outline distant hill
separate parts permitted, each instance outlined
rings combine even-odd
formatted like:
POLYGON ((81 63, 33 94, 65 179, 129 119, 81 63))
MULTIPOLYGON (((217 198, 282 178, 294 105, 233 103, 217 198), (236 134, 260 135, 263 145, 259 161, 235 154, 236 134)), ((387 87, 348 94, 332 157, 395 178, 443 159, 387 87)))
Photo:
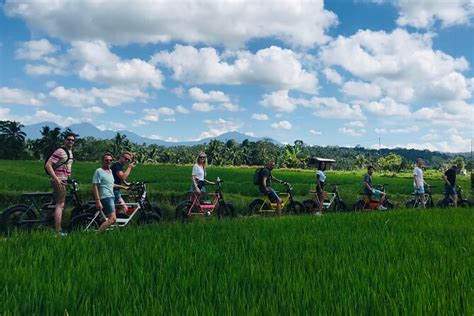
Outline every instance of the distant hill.
MULTIPOLYGON (((258 138, 246 135, 237 131, 225 133, 215 137, 210 137, 195 141, 175 142, 169 142, 143 137, 133 132, 125 130, 120 130, 116 131, 108 130, 103 131, 89 123, 82 123, 78 124, 75 124, 68 126, 73 132, 77 133, 81 137, 93 137, 99 139, 113 139, 117 133, 124 135, 132 142, 138 144, 148 144, 146 145, 154 144, 167 147, 184 146, 190 146, 208 143, 213 139, 225 142, 232 139, 239 143, 247 139, 254 142, 264 139, 265 138, 258 138)), ((41 138, 41 131, 44 126, 48 126, 52 129, 57 127, 61 128, 58 124, 51 122, 43 122, 37 124, 25 126, 23 130, 26 134, 28 139, 36 139, 41 138)), ((283 144, 271 139, 269 140, 278 145, 282 145, 283 144)))

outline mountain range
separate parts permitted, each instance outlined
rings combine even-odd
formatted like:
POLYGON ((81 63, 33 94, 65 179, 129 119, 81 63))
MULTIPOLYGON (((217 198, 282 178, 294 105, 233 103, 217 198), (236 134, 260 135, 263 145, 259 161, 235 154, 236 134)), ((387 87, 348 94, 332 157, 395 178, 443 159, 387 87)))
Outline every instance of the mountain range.
MULTIPOLYGON (((182 146, 190 146, 208 143, 213 139, 225 142, 232 139, 239 143, 247 139, 252 142, 263 140, 264 138, 259 138, 246 135, 237 131, 225 133, 215 137, 210 137, 195 141, 171 142, 155 139, 146 138, 128 130, 119 130, 115 131, 109 130, 101 130, 89 123, 82 123, 78 124, 74 124, 67 127, 82 138, 89 137, 93 137, 97 139, 112 139, 119 133, 126 136, 132 142, 138 144, 146 143, 147 145, 154 144, 167 147, 182 146)), ((26 133, 26 138, 31 139, 36 139, 41 138, 41 131, 44 126, 49 126, 50 130, 57 127, 63 129, 61 126, 53 122, 44 122, 25 126, 22 131, 26 133)), ((277 145, 282 145, 282 144, 274 140, 265 137, 277 145)))

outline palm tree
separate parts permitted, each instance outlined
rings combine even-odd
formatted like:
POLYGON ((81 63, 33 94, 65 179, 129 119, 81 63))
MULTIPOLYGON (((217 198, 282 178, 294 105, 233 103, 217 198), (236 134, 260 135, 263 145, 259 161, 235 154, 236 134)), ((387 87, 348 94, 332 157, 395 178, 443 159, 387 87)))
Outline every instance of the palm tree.
POLYGON ((5 159, 17 159, 23 157, 25 154, 25 140, 26 134, 21 129, 25 126, 20 123, 15 121, 0 121, 0 158, 5 159))

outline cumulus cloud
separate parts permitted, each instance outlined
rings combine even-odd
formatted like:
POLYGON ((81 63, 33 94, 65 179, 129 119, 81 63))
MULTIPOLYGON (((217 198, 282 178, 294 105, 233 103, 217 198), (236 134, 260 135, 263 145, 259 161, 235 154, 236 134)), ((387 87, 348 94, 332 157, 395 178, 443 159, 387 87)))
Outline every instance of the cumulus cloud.
POLYGON ((278 90, 280 91, 275 91, 269 94, 265 94, 262 99, 259 103, 263 106, 267 108, 271 108, 279 112, 287 112, 289 113, 294 111, 299 103, 299 100, 292 98, 288 95, 288 90, 278 90))
POLYGON ((410 116, 410 110, 408 105, 398 103, 394 100, 390 98, 384 98, 380 100, 367 103, 364 105, 364 109, 368 110, 369 112, 378 116, 385 116, 383 117, 392 116, 410 116))
POLYGON ((365 129, 357 129, 357 130, 353 128, 342 127, 338 129, 339 132, 346 135, 350 136, 355 137, 361 136, 366 132, 365 129))
POLYGON ((117 106, 125 103, 137 101, 144 102, 148 97, 148 95, 137 88, 129 87, 112 87, 103 89, 93 88, 88 90, 72 88, 68 89, 61 86, 58 86, 49 93, 50 96, 58 100, 62 104, 67 106, 78 107, 85 105, 95 104, 98 98, 103 104, 110 106, 117 106))
POLYGON ((36 94, 32 92, 20 89, 4 87, 0 87, 0 104, 15 104, 33 106, 39 106, 43 105, 45 96, 42 93, 36 94))
POLYGON ((376 128, 374 129, 375 133, 380 134, 388 134, 386 133, 393 134, 409 134, 414 133, 419 131, 421 129, 417 126, 406 126, 408 127, 398 128, 376 128))
POLYGON ((269 120, 269 117, 265 114, 259 113, 255 113, 253 114, 252 114, 251 118, 255 120, 262 121, 269 120))
POLYGON ((39 40, 34 40, 26 42, 21 43, 19 48, 15 51, 15 57, 18 59, 34 60, 38 60, 45 56, 53 53, 57 51, 57 48, 53 45, 46 39, 39 40))
POLYGON ((349 37, 339 36, 321 50, 320 57, 325 66, 339 66, 361 80, 379 88, 382 94, 393 99, 397 102, 410 102, 422 100, 453 100, 467 98, 470 94, 470 82, 460 73, 468 69, 469 65, 464 57, 456 58, 432 48, 432 34, 428 33, 424 34, 410 33, 402 29, 397 29, 390 33, 382 31, 377 32, 368 30, 360 31, 349 37))
POLYGON ((309 132, 314 135, 322 135, 322 132, 317 130, 311 129, 310 128, 309 132))
POLYGON ((193 99, 200 102, 228 102, 230 98, 221 91, 210 91, 206 93, 202 90, 200 88, 194 87, 189 89, 189 96, 193 99))
POLYGON ((192 105, 192 109, 199 112, 209 112, 213 110, 215 108, 208 103, 203 102, 199 102, 197 103, 193 103, 192 105))
POLYGON ((207 126, 208 130, 203 132, 199 135, 199 139, 218 136, 225 133, 234 131, 238 131, 244 124, 242 122, 231 120, 227 120, 220 118, 217 120, 205 120, 204 122, 207 126))
POLYGON ((432 26, 436 21, 440 21, 443 27, 448 27, 456 25, 469 24, 474 16, 474 2, 471 0, 454 0, 444 1, 422 0, 413 1, 411 0, 399 0, 394 3, 400 10, 400 15, 396 23, 402 26, 412 26, 418 28, 426 28, 432 26))
POLYGON ((168 107, 160 107, 158 108, 147 108, 143 109, 144 116, 141 120, 145 122, 156 122, 160 120, 160 116, 162 115, 167 116, 171 116, 175 114, 174 110, 168 107))
POLYGON ((162 87, 163 76, 159 69, 157 69, 151 64, 140 59, 123 60, 118 56, 110 52, 109 46, 105 42, 96 40, 97 41, 86 42, 80 41, 72 43, 72 48, 68 51, 71 58, 76 61, 79 77, 91 81, 113 85, 135 85, 143 87, 151 86, 158 89, 162 87))
POLYGON ((234 56, 224 55, 219 55, 215 48, 209 47, 197 49, 191 46, 176 45, 173 52, 162 51, 156 54, 151 58, 151 64, 159 64, 173 69, 173 78, 178 81, 194 84, 226 84, 230 85, 247 84, 256 84, 297 90, 309 93, 316 93, 318 88, 318 80, 315 75, 306 71, 299 60, 298 55, 291 50, 273 46, 258 51, 254 54, 247 51, 237 51, 234 56))
POLYGON ((474 104, 470 104, 464 101, 451 101, 441 103, 433 107, 422 107, 413 113, 413 118, 418 121, 436 125, 455 126, 466 128, 472 128, 472 126, 474 115, 474 104))
POLYGON ((381 93, 381 89, 377 85, 363 82, 349 81, 342 86, 342 91, 346 96, 355 97, 359 99, 366 100, 371 100, 380 97, 381 93))
POLYGON ((178 105, 178 107, 177 105, 175 109, 176 111, 177 112, 183 114, 188 114, 190 111, 183 106, 182 105, 178 105))
POLYGON ((339 85, 342 84, 343 80, 343 79, 339 73, 335 70, 331 68, 325 68, 323 71, 323 73, 328 81, 339 85))
POLYGON ((242 110, 238 104, 234 104, 229 102, 224 102, 226 103, 222 103, 219 108, 226 111, 233 112, 237 112, 242 110))
POLYGON ((365 120, 365 117, 360 106, 356 104, 352 105, 340 102, 335 98, 318 98, 316 97, 310 100, 310 106, 315 109, 314 115, 319 117, 326 118, 344 119, 355 120, 365 120))
POLYGON ((23 124, 28 125, 39 123, 47 121, 53 122, 63 127, 64 127, 84 121, 79 118, 68 116, 64 116, 60 115, 44 110, 36 110, 33 115, 22 116, 21 121, 23 124))
POLYGON ((49 0, 39 1, 21 1, 7 0, 3 9, 7 15, 24 19, 32 30, 42 32, 54 37, 58 37, 67 41, 87 41, 98 39, 114 44, 124 45, 132 43, 152 43, 176 41, 190 43, 221 44, 230 47, 240 47, 253 38, 270 37, 280 39, 293 45, 309 47, 326 42, 330 38, 325 34, 329 27, 337 24, 336 14, 324 9, 323 1, 296 0, 289 2, 279 2, 277 6, 272 0, 258 1, 237 1, 239 2, 205 0, 177 1, 153 1, 139 0, 131 2, 117 1, 96 2, 91 0, 74 2, 49 0), (79 12, 87 12, 87 16, 79 12))
POLYGON ((292 124, 289 122, 285 120, 281 121, 280 122, 271 124, 271 127, 275 129, 283 129, 288 130, 292 129, 292 124))

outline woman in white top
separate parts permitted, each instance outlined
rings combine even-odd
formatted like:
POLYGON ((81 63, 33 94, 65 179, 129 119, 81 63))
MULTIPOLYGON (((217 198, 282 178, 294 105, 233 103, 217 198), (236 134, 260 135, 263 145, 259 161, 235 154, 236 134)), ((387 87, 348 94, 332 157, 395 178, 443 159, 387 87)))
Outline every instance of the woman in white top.
POLYGON ((200 192, 205 192, 205 184, 214 184, 214 183, 205 179, 206 175, 207 157, 205 153, 201 152, 196 159, 196 164, 194 164, 192 171, 192 182, 191 191, 193 192, 202 193, 200 192))
POLYGON ((318 166, 318 170, 316 172, 316 190, 319 201, 319 212, 322 213, 323 208, 323 204, 325 196, 325 193, 323 189, 326 178, 326 176, 324 172, 326 168, 326 166, 325 162, 320 162, 318 166))

